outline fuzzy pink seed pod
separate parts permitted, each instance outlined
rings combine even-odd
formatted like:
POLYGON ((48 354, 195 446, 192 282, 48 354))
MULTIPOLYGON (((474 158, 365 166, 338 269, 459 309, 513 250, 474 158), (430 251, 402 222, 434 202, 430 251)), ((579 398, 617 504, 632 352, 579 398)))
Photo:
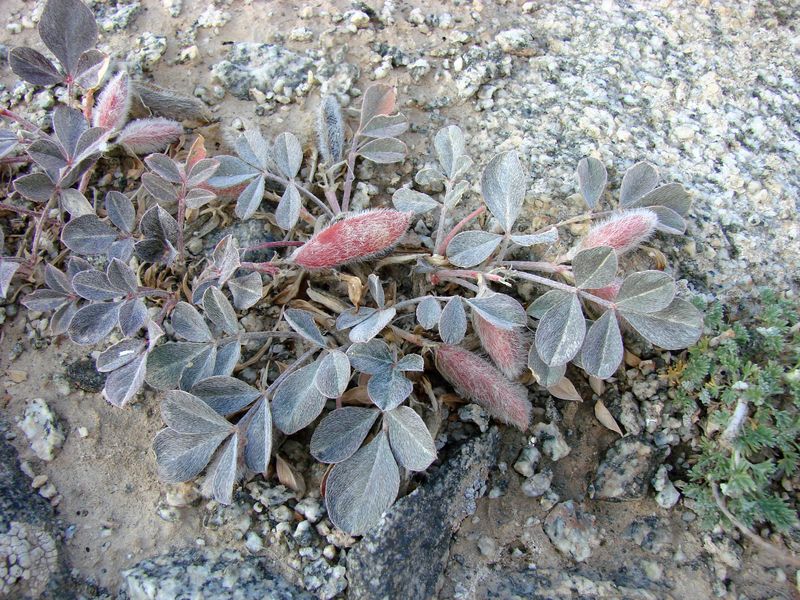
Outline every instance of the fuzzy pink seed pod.
POLYGON ((580 250, 604 246, 609 246, 615 249, 618 254, 623 254, 634 249, 649 238, 654 231, 658 221, 657 213, 645 208, 638 208, 617 213, 608 219, 593 226, 580 245, 580 250))
POLYGON ((473 326, 480 339, 482 346, 492 359, 495 364, 508 379, 515 380, 523 373, 527 366, 527 358, 531 342, 527 329, 520 327, 509 329, 503 329, 496 326, 475 312, 473 316, 473 326))
POLYGON ((132 152, 136 154, 147 154, 162 150, 171 143, 177 140, 183 132, 183 126, 178 122, 163 118, 149 118, 136 120, 128 124, 120 133, 116 141, 125 146, 132 152))
POLYGON ((105 128, 110 131, 115 131, 121 128, 127 120, 131 99, 129 75, 123 71, 116 75, 106 86, 101 93, 93 113, 93 126, 105 128))
POLYGON ((615 300, 623 281, 621 278, 616 278, 610 285, 601 288, 586 290, 588 293, 612 302, 615 300))
POLYGON ((496 419, 515 426, 522 431, 527 430, 530 420, 531 407, 527 397, 527 390, 522 385, 510 382, 504 375, 489 362, 458 346, 442 345, 435 350, 435 358, 437 369, 447 381, 451 383, 460 395, 482 406, 496 419))
POLYGON ((377 258, 384 255, 394 247, 405 233, 410 224, 412 213, 399 211, 392 209, 376 209, 355 213, 350 213, 336 220, 311 238, 292 255, 293 263, 310 270, 338 267, 347 264, 377 258))

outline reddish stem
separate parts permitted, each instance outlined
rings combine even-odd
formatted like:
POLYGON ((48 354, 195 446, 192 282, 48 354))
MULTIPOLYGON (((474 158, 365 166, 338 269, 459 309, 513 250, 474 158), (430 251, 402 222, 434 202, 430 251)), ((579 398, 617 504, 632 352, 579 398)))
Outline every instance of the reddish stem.
POLYGON ((242 250, 242 254, 243 253, 251 252, 263 249, 282 247, 293 246, 302 246, 305 242, 297 241, 275 241, 271 242, 267 242, 247 247, 242 250))
POLYGON ((448 245, 454 236, 471 221, 486 211, 486 206, 481 206, 468 215, 453 227, 436 250, 436 254, 444 256, 448 245))
POLYGON ((273 265, 270 263, 245 262, 241 262, 239 267, 243 268, 250 269, 254 271, 265 273, 273 275, 280 272, 280 267, 273 265))

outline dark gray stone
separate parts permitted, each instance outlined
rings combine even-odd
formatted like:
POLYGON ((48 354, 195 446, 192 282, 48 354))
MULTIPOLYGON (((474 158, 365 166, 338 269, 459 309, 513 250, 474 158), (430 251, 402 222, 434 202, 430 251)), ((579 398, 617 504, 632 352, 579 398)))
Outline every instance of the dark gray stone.
POLYGON ((493 426, 487 433, 466 442, 423 484, 413 492, 400 500, 386 513, 381 521, 348 555, 349 597, 353 599, 392 600, 401 598, 405 600, 426 599, 435 597, 440 584, 440 577, 447 563, 453 534, 464 519, 475 511, 477 499, 484 495, 489 468, 495 461, 499 446, 499 430, 493 426))
POLYGON ((123 579, 119 598, 131 600, 181 600, 193 598, 202 598, 220 600, 313 600, 314 596, 305 592, 287 581, 275 572, 267 560, 262 557, 244 557, 239 552, 229 551, 220 553, 192 548, 185 548, 172 553, 145 560, 122 573, 123 579))
POLYGON ((533 571, 511 571, 498 569, 493 571, 479 583, 471 597, 478 598, 496 598, 506 600, 574 600, 578 599, 585 600, 671 600, 672 596, 665 594, 661 591, 657 593, 642 589, 620 585, 612 581, 596 578, 588 574, 575 573, 554 569, 541 569, 533 571))
POLYGON ((59 528, 55 522, 50 503, 32 489, 30 480, 20 469, 15 449, 6 440, 7 426, 0 420, 0 598, 26 599, 31 598, 55 598, 68 600, 79 597, 102 597, 99 592, 73 580, 65 563, 59 528))
POLYGON ((618 440, 609 448, 596 472, 594 481, 589 491, 593 498, 614 501, 625 501, 638 499, 643 497, 647 491, 647 487, 658 466, 665 456, 665 452, 659 449, 640 438, 634 437, 625 437, 618 440))
POLYGON ((105 385, 107 375, 97 371, 94 360, 88 359, 80 359, 66 366, 65 374, 66 378, 73 384, 80 389, 89 392, 96 393, 101 391, 105 385))
MULTIPOLYGON (((205 253, 210 254, 221 240, 228 235, 232 235, 241 250, 263 243, 275 241, 274 237, 266 231, 264 222, 256 219, 252 219, 245 221, 237 221, 234 225, 221 229, 210 234, 203 239, 205 253)), ((242 255, 242 260, 250 262, 268 262, 276 252, 273 248, 252 251, 242 255)))

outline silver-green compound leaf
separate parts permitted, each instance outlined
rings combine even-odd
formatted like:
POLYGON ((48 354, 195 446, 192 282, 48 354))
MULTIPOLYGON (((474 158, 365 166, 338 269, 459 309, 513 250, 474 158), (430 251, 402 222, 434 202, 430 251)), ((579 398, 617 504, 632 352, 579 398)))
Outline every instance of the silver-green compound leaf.
POLYGON ((528 315, 536 319, 541 319, 544 314, 557 303, 561 301, 569 295, 568 292, 560 290, 551 290, 537 298, 534 302, 530 304, 527 310, 528 315))
POLYGON ((239 445, 239 434, 235 433, 222 446, 207 472, 201 491, 204 496, 210 497, 223 504, 232 504, 233 487, 237 478, 238 453, 239 445))
POLYGON ((357 407, 343 407, 333 411, 324 418, 317 427, 311 439, 310 452, 319 462, 334 464, 348 459, 356 452, 371 429, 379 413, 376 409, 357 407))
POLYGON ((620 193, 620 207, 628 207, 634 205, 639 200, 654 189, 658 181, 658 173, 654 166, 646 162, 640 162, 635 164, 627 170, 623 178, 620 193))
POLYGON ((215 157, 219 163, 219 167, 213 176, 206 182, 213 187, 221 189, 227 189, 254 178, 259 172, 256 168, 234 156, 223 155, 215 157))
POLYGON ((635 206, 649 207, 658 206, 662 206, 670 209, 683 217, 687 214, 691 206, 691 199, 687 191, 679 183, 670 183, 656 188, 648 193, 635 203, 635 206))
POLYGON ((300 369, 289 375, 276 391, 272 403, 273 419, 276 426, 283 432, 287 434, 292 434, 304 428, 316 419, 324 407, 326 399, 317 389, 314 383, 315 378, 320 362, 315 362, 300 369))
POLYGON ((618 267, 617 255, 613 248, 605 245, 580 251, 572 261, 576 285, 581 289, 596 289, 604 287, 612 283, 616 275, 618 267))
POLYGON ((118 322, 120 304, 112 302, 102 302, 86 305, 79 309, 72 318, 68 330, 69 337, 73 342, 83 345, 92 345, 106 337, 114 328, 118 322))
POLYGON ((657 312, 646 314, 620 310, 623 317, 640 335, 653 344, 667 350, 679 350, 690 346, 698 340, 703 330, 703 316, 692 304, 676 297, 667 307, 657 312))
POLYGON ((159 431, 154 440, 154 449, 158 466, 159 476, 162 480, 168 483, 178 483, 190 480, 197 476, 206 466, 217 448, 228 436, 230 432, 224 432, 212 434, 183 434, 167 428, 159 431))
POLYGON ((336 324, 337 330, 341 331, 353 327, 362 322, 375 313, 377 309, 362 306, 357 309, 349 309, 344 311, 337 317, 336 324))
POLYGON ((282 229, 289 230, 295 226, 299 218, 301 209, 301 201, 300 194, 296 186, 293 182, 289 182, 285 189, 280 201, 275 211, 276 224, 282 229))
POLYGON ((592 209, 596 206, 604 191, 607 181, 607 172, 602 162, 592 157, 588 157, 580 160, 577 167, 577 176, 581 193, 587 205, 592 209))
POLYGON ((506 232, 510 233, 521 210, 525 194, 525 172, 515 151, 510 151, 496 155, 486 167, 481 178, 481 190, 485 202, 492 213, 506 232))
POLYGON ((393 357, 387 344, 381 340, 373 339, 365 343, 358 343, 352 344, 346 353, 353 368, 358 371, 372 375, 379 373, 389 368, 393 365, 393 357))
POLYGON ((625 278, 615 299, 615 303, 620 311, 631 311, 639 313, 649 313, 656 312, 665 308, 672 302, 675 296, 676 288, 674 280, 668 275, 663 272, 654 270, 649 270, 630 274, 625 278))
POLYGON ((259 175, 249 183, 247 187, 238 196, 235 209, 235 213, 240 219, 245 220, 251 217, 259 207, 263 199, 265 184, 265 179, 263 175, 259 175))
POLYGON ((583 369, 589 374, 602 379, 607 379, 614 374, 622 361, 624 351, 622 338, 614 311, 608 310, 592 324, 586 335, 581 353, 581 361, 583 369))
POLYGON ((277 135, 273 148, 273 157, 277 166, 281 172, 286 178, 291 179, 295 177, 299 171, 302 163, 303 154, 301 145, 297 138, 291 133, 285 132, 277 135))
POLYGON ((196 309, 191 305, 182 301, 175 306, 171 316, 171 324, 177 336, 189 342, 207 342, 212 340, 212 334, 204 319, 196 309))
POLYGON ((495 326, 502 329, 511 329, 527 325, 527 318, 526 311, 518 301, 508 295, 499 293, 490 293, 486 295, 478 298, 466 299, 466 303, 476 311, 481 317, 495 326))
POLYGON ((464 268, 475 266, 486 260, 499 245, 502 240, 502 236, 488 232, 478 230, 458 233, 447 245, 446 253, 449 260, 453 265, 464 268))
POLYGON ((338 398, 343 394, 347 387, 351 375, 350 366, 350 362, 347 355, 343 352, 339 350, 330 350, 322 358, 319 362, 319 367, 315 376, 314 383, 318 391, 327 398, 338 398))
POLYGON ((146 323, 148 319, 147 307, 141 298, 132 298, 123 302, 120 306, 118 320, 119 327, 124 336, 129 337, 134 336, 146 323))
POLYGON ((423 471, 436 459, 436 451, 433 438, 421 417, 411 408, 407 406, 400 406, 384 415, 388 424, 388 433, 391 448, 395 458, 400 465, 411 471, 423 471))
POLYGON ((399 490, 399 469, 391 451, 385 431, 380 432, 372 441, 348 459, 334 466, 328 477, 326 485, 326 506, 332 522, 340 529, 352 535, 360 535, 365 533, 377 523, 381 516, 393 503, 399 490))
POLYGON ((411 371, 414 372, 420 372, 424 371, 424 360, 420 354, 407 354, 397 361, 395 368, 400 371, 407 372, 411 371))
POLYGON ((378 164, 388 164, 402 162, 406 156, 407 150, 405 143, 395 138, 383 138, 379 139, 374 139, 362 146, 358 153, 362 157, 378 164))
POLYGON ((164 390, 177 388, 184 370, 191 362, 204 353, 209 344, 203 343, 177 342, 168 342, 155 348, 149 352, 147 360, 147 370, 145 381, 154 388, 164 390))
POLYGON ((409 397, 413 390, 413 383, 404 376, 402 371, 396 368, 391 368, 372 375, 367 385, 367 389, 369 397, 375 405, 384 411, 391 410, 398 406, 409 397))
POLYGON ((138 283, 136 275, 130 267, 122 261, 113 257, 108 265, 106 273, 109 282, 121 292, 126 293, 136 293, 138 289, 138 283))
POLYGON ((105 207, 109 218, 113 224, 121 230, 127 233, 132 233, 135 227, 136 211, 129 197, 121 192, 111 191, 106 194, 105 201, 105 207))
POLYGON ((385 298, 384 290, 379 277, 373 273, 368 276, 368 288, 371 295, 379 308, 384 308, 385 298))
MULTIPOLYGON (((443 199, 443 204, 449 209, 455 208, 458 204, 463 196, 470 188, 469 182, 465 180, 461 180, 453 186, 443 199)), ((467 171, 472 164, 472 160, 466 156, 461 156, 457 161, 456 165, 457 167, 455 175, 459 176, 467 171)))
POLYGON ((353 343, 366 342, 373 338, 393 320, 396 314, 396 309, 393 307, 379 310, 351 329, 349 334, 349 338, 353 343))
POLYGON ((312 315, 307 311, 296 309, 287 309, 284 314, 284 318, 293 330, 301 335, 302 337, 320 347, 325 347, 325 341, 315 323, 312 315))
POLYGON ((245 130, 244 133, 235 140, 235 145, 236 151, 240 158, 261 171, 267 170, 270 153, 268 144, 261 132, 260 127, 256 127, 245 130))
POLYGON ((440 336, 443 342, 450 345, 455 345, 461 342, 465 335, 467 327, 467 319, 462 300, 459 296, 453 296, 447 303, 444 308, 439 322, 439 330, 440 336))
POLYGON ((213 376, 230 376, 239 360, 241 355, 241 345, 238 340, 234 340, 223 345, 220 345, 217 350, 217 356, 213 372, 213 376))
POLYGON ((372 138, 382 138, 395 137, 401 135, 408 129, 409 125, 408 121, 404 115, 398 113, 394 115, 374 115, 361 131, 361 135, 372 138))
POLYGON ((652 206, 648 208, 657 215, 658 221, 656 227, 657 230, 671 235, 683 235, 686 230, 686 222, 680 214, 670 208, 663 206, 652 206))
POLYGON ((111 226, 100 220, 95 214, 86 214, 71 220, 64 226, 61 236, 61 240, 69 249, 78 254, 91 255, 105 253, 111 245, 117 238, 118 234, 111 226))
POLYGON ((230 335, 236 335, 238 332, 238 320, 235 312, 229 301, 221 290, 215 286, 211 286, 205 292, 203 296, 203 309, 206 316, 222 331, 230 335))
POLYGON ((443 128, 438 131, 434 139, 434 146, 439 163, 445 175, 450 179, 455 179, 455 174, 457 167, 457 161, 464 153, 465 142, 462 130, 456 126, 452 125, 443 128))
POLYGON ((162 419, 166 425, 178 433, 197 434, 208 434, 226 432, 230 432, 233 426, 224 418, 203 400, 192 394, 182 391, 174 390, 167 393, 161 404, 161 411, 162 419))
POLYGON ((439 203, 431 197, 429 195, 406 188, 401 188, 396 190, 392 197, 392 201, 395 208, 400 211, 405 212, 411 211, 417 214, 424 214, 438 207, 439 203))
POLYGON ((245 435, 246 443, 244 453, 246 466, 257 473, 265 473, 269 465, 272 446, 272 420, 270 408, 267 400, 263 398, 249 410, 243 419, 249 419, 245 435))
POLYGON ((563 378, 566 371, 566 364, 558 365, 551 367, 547 366, 538 354, 535 344, 533 344, 529 350, 528 359, 528 367, 532 372, 537 381, 542 387, 549 388, 556 385, 563 378))
POLYGON ((97 27, 94 15, 89 7, 79 0, 64 0, 52 1, 46 3, 39 22, 39 35, 47 47, 57 58, 68 75, 72 76, 76 75, 75 68, 82 53, 94 46, 97 40, 97 27))
POLYGON ((146 355, 142 354, 137 356, 130 362, 109 373, 102 393, 105 399, 114 406, 121 407, 125 406, 140 390, 144 383, 146 368, 146 355))
POLYGON ((72 281, 72 285, 76 294, 83 298, 93 301, 101 301, 110 300, 122 296, 125 292, 119 290, 116 286, 112 285, 105 273, 95 270, 87 270, 76 274, 72 281))
POLYGON ((239 379, 227 376, 213 376, 202 380, 191 388, 190 393, 200 399, 218 414, 227 416, 239 412, 251 404, 262 395, 259 391, 239 379))
POLYGON ((245 310, 250 308, 256 304, 261 299, 263 291, 262 279, 260 274, 256 272, 251 272, 240 277, 230 279, 228 282, 228 287, 233 297, 233 302, 235 307, 240 310, 245 310))
POLYGON ((137 339, 125 339, 111 346, 99 354, 96 360, 96 369, 100 372, 110 372, 117 369, 134 360, 141 352, 144 348, 144 341, 137 339))
POLYGON ((216 347, 208 343, 201 353, 188 363, 181 374, 178 387, 182 390, 189 390, 201 380, 213 375, 214 368, 216 361, 216 347))
POLYGON ((438 323, 442 313, 441 307, 438 301, 432 296, 426 296, 418 305, 416 309, 416 316, 418 321, 423 328, 427 330, 433 329, 438 323))
POLYGON ((586 326, 580 302, 575 294, 570 294, 552 307, 542 316, 535 335, 535 345, 542 360, 550 367, 565 364, 571 360, 581 348, 586 330, 586 326))

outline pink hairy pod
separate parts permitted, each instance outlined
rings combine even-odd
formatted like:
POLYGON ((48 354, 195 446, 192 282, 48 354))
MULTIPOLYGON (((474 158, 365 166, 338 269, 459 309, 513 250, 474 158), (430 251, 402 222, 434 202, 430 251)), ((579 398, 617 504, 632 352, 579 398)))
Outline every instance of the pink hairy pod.
POLYGON ((482 346, 492 359, 495 364, 506 377, 512 380, 517 379, 527 367, 527 358, 531 343, 531 338, 526 329, 521 327, 510 329, 503 329, 496 326, 475 312, 473 316, 473 326, 480 339, 482 346))
POLYGON ((649 238, 654 231, 658 221, 657 213, 645 208, 638 208, 617 213, 608 219, 593 226, 580 245, 580 249, 587 249, 602 246, 609 246, 615 249, 618 254, 623 254, 634 249, 649 238))
POLYGON ((505 423, 513 425, 522 431, 527 430, 530 420, 531 407, 527 397, 527 391, 524 386, 508 381, 500 371, 487 361, 472 353, 458 346, 442 345, 435 350, 435 358, 437 369, 447 381, 451 383, 458 393, 467 399, 481 405, 495 418, 505 423))
POLYGON ((129 75, 123 71, 116 75, 106 86, 101 93, 93 112, 93 126, 105 128, 110 131, 115 131, 121 128, 127 120, 131 99, 129 75))
POLYGON ((337 267, 351 263, 382 257, 396 245, 408 229, 413 212, 402 212, 392 209, 374 209, 361 212, 347 214, 338 218, 295 251, 291 258, 294 263, 304 268, 311 270, 337 267))
POLYGON ((132 152, 136 154, 147 154, 159 151, 178 139, 183 132, 183 126, 178 122, 163 118, 149 118, 136 120, 130 123, 121 131, 116 140, 120 144, 124 145, 132 152))
POLYGON ((586 290, 589 293, 593 295, 612 302, 615 300, 623 281, 621 278, 616 278, 610 285, 601 288, 586 290))

